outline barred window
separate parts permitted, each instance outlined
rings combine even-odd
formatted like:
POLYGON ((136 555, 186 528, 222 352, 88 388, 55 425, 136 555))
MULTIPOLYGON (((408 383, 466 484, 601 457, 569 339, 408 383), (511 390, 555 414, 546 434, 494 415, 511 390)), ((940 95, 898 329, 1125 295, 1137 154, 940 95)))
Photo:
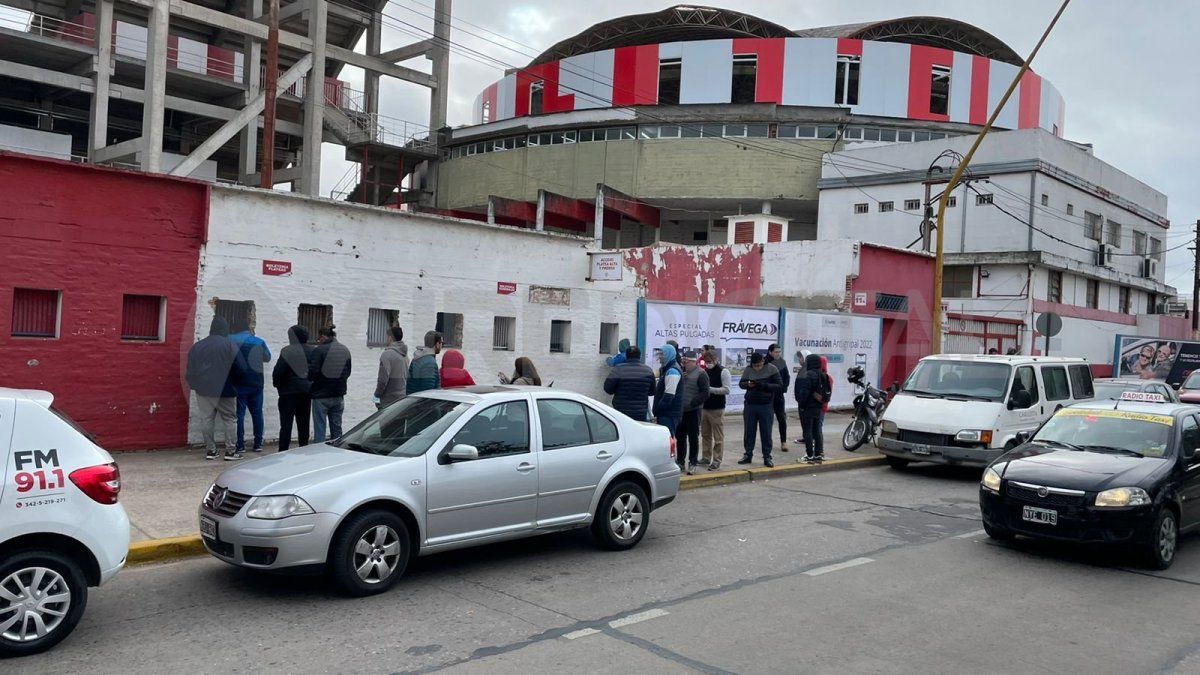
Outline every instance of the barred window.
POLYGON ((570 353, 571 331, 571 322, 563 320, 551 320, 550 346, 549 351, 552 353, 570 353))
POLYGON ((123 295, 122 329, 121 338, 125 340, 148 341, 163 341, 165 298, 160 296, 144 295, 128 295, 123 295))
POLYGON ((367 346, 372 347, 385 347, 389 342, 391 328, 398 325, 399 311, 391 309, 369 308, 368 313, 367 346))
POLYGON ((57 338, 59 334, 61 292, 57 290, 18 288, 14 288, 11 331, 13 337, 57 338))
POLYGON ((510 317, 494 316, 493 343, 493 350, 502 351, 513 351, 515 348, 516 317, 510 317))

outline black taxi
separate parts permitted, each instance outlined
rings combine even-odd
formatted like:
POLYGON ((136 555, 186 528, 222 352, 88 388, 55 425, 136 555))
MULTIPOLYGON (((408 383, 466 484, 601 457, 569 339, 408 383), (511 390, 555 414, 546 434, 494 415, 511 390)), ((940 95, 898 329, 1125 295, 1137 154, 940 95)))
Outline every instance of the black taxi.
POLYGON ((1004 541, 1016 535, 1082 543, 1107 543, 1133 545, 1152 568, 1165 569, 1174 561, 1180 533, 1200 529, 1200 406, 1167 403, 1158 395, 1127 391, 1117 400, 1087 402, 1061 409, 1018 447, 994 460, 985 470, 980 485, 980 502, 984 527, 990 537, 1004 541))

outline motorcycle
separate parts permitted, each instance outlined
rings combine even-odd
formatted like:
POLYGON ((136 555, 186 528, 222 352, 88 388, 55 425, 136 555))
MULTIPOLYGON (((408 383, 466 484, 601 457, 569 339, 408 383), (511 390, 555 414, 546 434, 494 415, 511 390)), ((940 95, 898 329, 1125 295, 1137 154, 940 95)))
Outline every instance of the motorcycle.
POLYGON ((863 390, 853 399, 854 417, 843 433, 842 444, 845 451, 854 452, 869 440, 873 441, 888 401, 888 394, 865 381, 865 373, 861 367, 853 367, 848 372, 848 381, 855 387, 855 391, 863 390))

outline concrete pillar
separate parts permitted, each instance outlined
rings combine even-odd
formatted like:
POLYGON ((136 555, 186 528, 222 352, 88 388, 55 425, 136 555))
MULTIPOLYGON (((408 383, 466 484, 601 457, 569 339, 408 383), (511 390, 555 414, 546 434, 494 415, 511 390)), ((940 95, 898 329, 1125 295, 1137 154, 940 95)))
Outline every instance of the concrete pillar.
POLYGON ((308 196, 318 196, 320 189, 321 157, 321 145, 323 137, 323 124, 326 37, 327 13, 327 0, 311 0, 312 4, 309 13, 309 36, 313 42, 313 64, 308 76, 305 94, 303 129, 303 157, 301 166, 300 191, 308 196))
POLYGON ((89 124, 88 158, 91 162, 93 153, 107 145, 107 134, 109 106, 109 84, 113 69, 112 47, 113 5, 112 0, 97 0, 96 7, 95 45, 97 51, 94 64, 93 84, 94 88, 90 109, 89 124))
POLYGON ((169 0, 153 0, 148 19, 147 51, 144 78, 144 95, 142 129, 142 170, 153 173, 162 173, 162 151, 164 130, 165 78, 167 66, 167 54, 169 19, 169 0))
POLYGON ((433 31, 433 47, 429 54, 432 61, 432 72, 439 86, 431 92, 430 131, 435 132, 447 124, 447 106, 449 63, 449 52, 452 5, 452 0, 435 0, 435 21, 433 31))
MULTIPOLYGON (((379 103, 379 74, 369 70, 365 70, 365 104, 366 112, 370 114, 377 114, 379 103)), ((381 51, 382 17, 380 12, 372 12, 371 21, 367 31, 366 53, 371 56, 377 56, 381 51)))
MULTIPOLYGON (((238 166, 239 182, 250 185, 255 182, 253 175, 259 172, 258 160, 259 126, 257 117, 239 133, 239 162, 238 166)), ((244 80, 247 87, 247 95, 244 103, 254 99, 260 92, 262 84, 262 42, 246 35, 243 48, 244 80)), ((245 9, 246 19, 255 20, 263 15, 263 0, 248 0, 245 9)))

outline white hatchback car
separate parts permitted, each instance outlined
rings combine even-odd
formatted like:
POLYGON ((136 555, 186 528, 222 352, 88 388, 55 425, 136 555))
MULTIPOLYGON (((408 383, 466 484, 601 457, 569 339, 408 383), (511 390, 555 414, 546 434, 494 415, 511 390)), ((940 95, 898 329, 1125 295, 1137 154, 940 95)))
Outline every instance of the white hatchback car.
POLYGON ((340 438, 244 463, 220 474, 198 510, 203 543, 213 555, 229 563, 255 569, 327 572, 343 591, 355 596, 382 592, 399 580, 411 556, 588 526, 602 547, 616 550, 634 547, 645 535, 652 511, 674 500, 681 480, 673 441, 665 427, 635 421, 599 402, 567 391, 535 387, 498 386, 429 391, 410 396, 372 415, 340 438))
POLYGON ((87 602, 88 587, 105 583, 124 565, 129 548, 130 528, 128 517, 119 502, 120 476, 112 457, 64 415, 50 407, 54 397, 46 392, 0 388, 0 529, 0 656, 20 656, 45 651, 65 638, 79 622, 87 602))

